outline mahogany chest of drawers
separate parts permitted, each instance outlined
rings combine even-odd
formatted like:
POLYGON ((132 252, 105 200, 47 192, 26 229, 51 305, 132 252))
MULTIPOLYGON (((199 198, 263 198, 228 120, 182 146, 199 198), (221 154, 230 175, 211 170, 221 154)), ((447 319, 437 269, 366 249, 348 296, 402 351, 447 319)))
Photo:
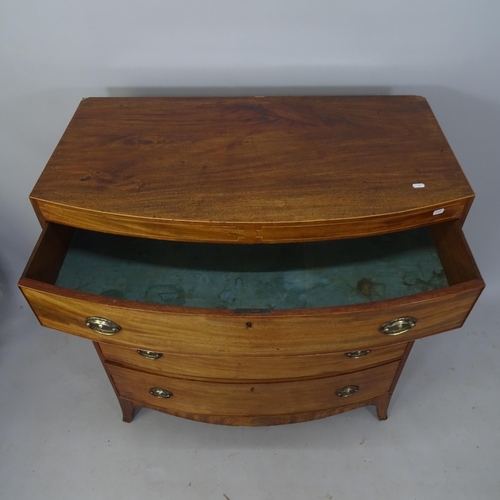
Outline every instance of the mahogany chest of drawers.
POLYGON ((364 97, 125 98, 90 98, 82 101, 31 194, 31 201, 44 231, 18 284, 42 325, 92 340, 115 391, 126 421, 131 421, 136 408, 145 407, 200 421, 234 425, 274 425, 315 419, 374 404, 380 419, 386 419, 389 402, 414 340, 462 326, 484 286, 461 229, 474 195, 425 99, 417 96, 364 97))

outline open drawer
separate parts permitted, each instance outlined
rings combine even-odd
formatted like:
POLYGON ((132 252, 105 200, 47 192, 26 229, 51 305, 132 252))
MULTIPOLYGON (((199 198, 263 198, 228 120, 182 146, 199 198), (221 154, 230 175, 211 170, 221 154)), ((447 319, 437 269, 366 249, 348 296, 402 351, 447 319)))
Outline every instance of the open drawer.
POLYGON ((403 232, 353 240, 271 245, 224 245, 159 241, 97 233, 48 223, 18 284, 42 325, 97 341, 128 347, 140 346, 164 352, 207 355, 296 355, 347 351, 394 344, 461 327, 484 285, 458 222, 454 221, 403 232))

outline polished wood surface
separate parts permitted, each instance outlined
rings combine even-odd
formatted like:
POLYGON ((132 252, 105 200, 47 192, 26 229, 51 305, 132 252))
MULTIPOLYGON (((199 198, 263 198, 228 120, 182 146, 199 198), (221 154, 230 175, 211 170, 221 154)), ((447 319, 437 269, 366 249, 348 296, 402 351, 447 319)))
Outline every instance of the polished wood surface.
POLYGON ((388 407, 390 403, 390 395, 386 394, 374 398, 327 409, 308 412, 299 412, 291 414, 279 415, 252 416, 210 415, 195 413, 185 412, 177 410, 165 412, 163 408, 153 404, 128 400, 121 398, 124 401, 128 401, 129 406, 125 410, 122 405, 123 420, 129 422, 141 407, 159 411, 178 417, 206 423, 221 425, 244 426, 268 426, 298 423, 324 418, 364 407, 374 406, 379 420, 387 420, 388 407))
POLYGON ((474 195, 425 99, 417 96, 343 97, 137 98, 90 98, 82 101, 31 194, 32 202, 46 220, 88 229, 162 239, 248 243, 332 239, 382 233, 459 218, 470 205, 474 195))
POLYGON ((148 346, 136 346, 136 348, 129 348, 118 346, 104 342, 99 342, 100 349, 106 360, 112 361, 149 372, 169 375, 175 377, 203 380, 223 379, 236 381, 255 380, 278 380, 300 378, 325 377, 355 371, 402 358, 406 349, 406 343, 400 343, 380 348, 371 348, 368 354, 359 358, 347 357, 348 352, 339 352, 308 355, 272 356, 210 356, 163 353, 160 359, 147 359, 137 353, 137 349, 150 350, 148 346))
POLYGON ((461 229, 474 195, 425 99, 417 96, 378 96, 370 97, 122 98, 92 98, 83 100, 31 194, 31 201, 44 231, 18 284, 42 325, 92 340, 128 423, 141 406, 193 420, 226 425, 277 425, 320 418, 373 404, 380 420, 386 419, 390 399, 415 339, 460 327, 485 286, 461 229), (75 228, 158 239, 228 243, 268 243, 329 240, 387 233, 429 225, 449 286, 402 297, 344 306, 301 309, 242 311, 160 305, 103 296, 55 285, 75 228), (104 336, 89 329, 84 322, 89 315, 108 318, 123 327, 115 336, 104 336), (415 327, 399 336, 386 336, 379 328, 388 320, 410 316, 418 319, 415 327), (158 399, 148 392, 154 386, 174 392, 170 399, 158 399), (359 385, 359 391, 343 399, 335 392, 348 385, 359 385), (158 361, 141 358, 136 349, 162 352, 158 361), (369 349, 371 353, 359 359, 346 358, 346 352, 369 349))
POLYGON ((261 416, 283 415, 318 411, 341 407, 347 404, 354 404, 388 394, 395 373, 399 365, 397 361, 373 368, 344 375, 303 381, 271 382, 246 384, 241 383, 202 382, 156 375, 134 370, 110 363, 106 366, 121 397, 139 403, 153 405, 168 413, 182 412, 188 414, 241 417, 241 421, 238 425, 245 425, 246 417, 261 416), (170 399, 163 399, 152 396, 148 391, 154 387, 165 389, 174 394, 170 399), (359 391, 348 397, 336 396, 336 391, 350 385, 358 385, 359 391))
POLYGON ((46 220, 90 230, 155 239, 182 241, 226 243, 277 243, 318 241, 369 236, 415 228, 451 220, 462 220, 464 203, 462 199, 457 201, 445 202, 423 208, 389 214, 334 221, 288 222, 268 224, 252 223, 205 223, 181 221, 173 221, 166 223, 162 220, 148 219, 120 214, 105 214, 95 211, 84 211, 80 209, 43 201, 35 201, 43 212, 46 220), (438 217, 433 214, 436 210, 444 210, 438 217))
POLYGON ((61 289, 25 279, 21 283, 21 289, 41 323, 45 326, 96 341, 102 340, 103 336, 89 329, 83 320, 90 316, 101 316, 119 324, 123 329, 112 337, 106 337, 106 341, 126 346, 146 345, 163 352, 210 355, 243 355, 310 354, 361 349, 371 346, 383 346, 428 336, 461 326, 481 291, 483 284, 478 280, 436 291, 415 295, 409 298, 396 299, 355 306, 309 310, 305 314, 294 311, 288 314, 240 314, 224 311, 193 310, 191 314, 174 312, 172 308, 116 300, 115 305, 113 300, 61 289), (398 338, 382 334, 379 329, 386 321, 411 315, 419 321, 413 329, 398 338))

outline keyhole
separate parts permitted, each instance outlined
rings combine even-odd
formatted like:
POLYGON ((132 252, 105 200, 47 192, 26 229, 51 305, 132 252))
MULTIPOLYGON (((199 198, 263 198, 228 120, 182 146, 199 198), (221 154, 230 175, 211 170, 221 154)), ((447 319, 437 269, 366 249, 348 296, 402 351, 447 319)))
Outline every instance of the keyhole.
POLYGON ((247 329, 252 329, 252 324, 251 322, 247 322, 246 325, 247 329))

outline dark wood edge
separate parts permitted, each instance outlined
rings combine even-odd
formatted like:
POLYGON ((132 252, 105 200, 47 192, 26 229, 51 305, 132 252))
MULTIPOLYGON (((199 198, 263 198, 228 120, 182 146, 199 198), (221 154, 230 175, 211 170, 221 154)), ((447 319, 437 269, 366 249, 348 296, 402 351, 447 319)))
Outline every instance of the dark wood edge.
POLYGON ((450 285, 453 285, 473 280, 479 280, 484 283, 471 251, 458 221, 454 221, 430 227, 431 231, 438 254, 442 263, 447 278, 450 285))
POLYGON ((30 196, 30 202, 37 218, 42 229, 45 229, 47 225, 47 221, 45 220, 43 216, 37 200, 33 199, 30 196))
POLYGON ((51 285, 55 283, 60 269, 72 239, 74 232, 74 228, 55 224, 47 224, 40 235, 22 274, 21 280, 32 280, 41 284, 44 283, 51 285))
POLYGON ((25 266, 20 279, 22 280, 26 278, 29 274, 29 269, 30 269, 33 262, 36 258, 39 249, 42 244, 45 235, 47 230, 47 224, 42 230, 41 234, 38 238, 36 243, 25 266))
POLYGON ((462 227, 464 224, 475 198, 475 194, 469 198, 465 200, 465 203, 463 209, 462 214, 459 220, 460 227, 462 227))

